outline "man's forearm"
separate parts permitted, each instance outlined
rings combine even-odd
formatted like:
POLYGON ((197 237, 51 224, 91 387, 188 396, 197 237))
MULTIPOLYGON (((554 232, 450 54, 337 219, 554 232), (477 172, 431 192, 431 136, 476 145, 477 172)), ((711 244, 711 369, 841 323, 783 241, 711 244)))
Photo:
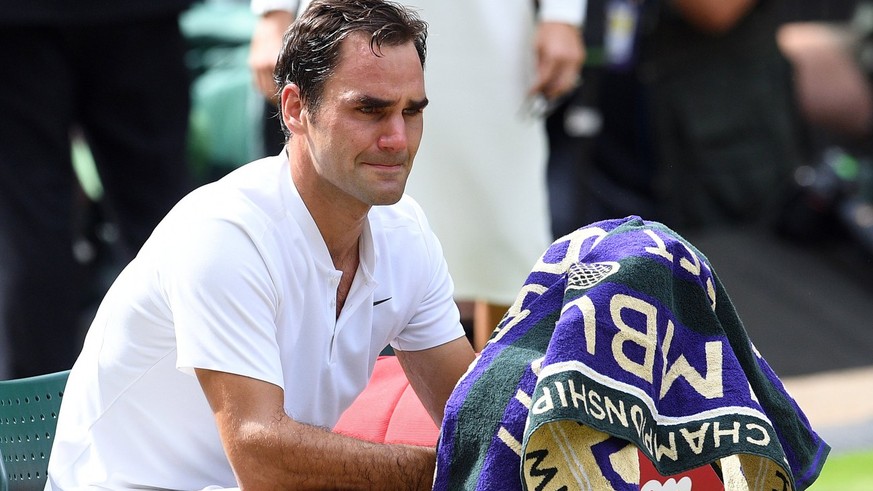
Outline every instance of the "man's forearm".
POLYGON ((286 488, 293 489, 430 489, 435 465, 435 448, 376 444, 333 433, 325 429, 297 422, 286 414, 284 407, 284 391, 276 385, 241 375, 204 369, 194 369, 212 410, 224 449, 240 487, 247 490, 286 488))
POLYGON ((299 423, 281 415, 272 427, 240 429, 239 436, 227 450, 240 485, 244 489, 274 488, 278 485, 292 489, 385 489, 414 490, 431 489, 436 457, 434 448, 405 445, 391 445, 372 443, 333 433, 323 429, 299 423))
POLYGON ((282 36, 295 17, 293 11, 277 10, 272 10, 263 13, 256 24, 252 36, 248 61, 252 74, 254 84, 258 91, 268 99, 276 102, 277 87, 273 78, 273 72, 275 68, 277 57, 282 47, 282 36))

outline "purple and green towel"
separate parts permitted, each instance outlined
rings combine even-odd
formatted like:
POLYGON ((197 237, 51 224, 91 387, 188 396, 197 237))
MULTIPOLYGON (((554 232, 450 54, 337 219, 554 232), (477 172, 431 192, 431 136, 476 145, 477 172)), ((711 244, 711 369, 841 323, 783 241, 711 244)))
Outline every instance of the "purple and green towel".
POLYGON ((458 384, 448 402, 437 452, 436 490, 559 490, 563 489, 622 490, 639 488, 638 448, 664 476, 709 464, 713 465, 728 490, 804 490, 817 478, 829 450, 777 377, 751 343, 725 289, 702 253, 665 225, 632 217, 591 224, 554 242, 536 264, 515 300, 479 357, 458 384))

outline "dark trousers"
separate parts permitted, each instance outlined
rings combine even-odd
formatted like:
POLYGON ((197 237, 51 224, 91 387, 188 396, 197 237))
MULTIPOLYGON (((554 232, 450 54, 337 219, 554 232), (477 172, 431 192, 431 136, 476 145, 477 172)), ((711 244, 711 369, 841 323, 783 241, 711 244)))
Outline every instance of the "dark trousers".
POLYGON ((76 228, 78 185, 71 166, 70 135, 73 128, 81 129, 94 157, 104 190, 105 215, 117 225, 122 258, 131 258, 171 206, 189 189, 186 143, 189 108, 189 73, 184 63, 185 43, 179 31, 177 15, 120 23, 80 26, 0 26, 0 149, 0 376, 23 377, 70 368, 81 347, 81 318, 85 300, 94 279, 72 253, 76 228))

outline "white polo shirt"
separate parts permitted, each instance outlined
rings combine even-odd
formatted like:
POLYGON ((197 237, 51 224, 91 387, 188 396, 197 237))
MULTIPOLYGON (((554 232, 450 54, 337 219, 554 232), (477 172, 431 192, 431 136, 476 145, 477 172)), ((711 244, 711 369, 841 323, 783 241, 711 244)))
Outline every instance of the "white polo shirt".
POLYGON ((388 343, 399 350, 421 350, 445 343, 463 335, 449 274, 439 245, 416 202, 405 196, 397 205, 372 207, 360 242, 361 262, 341 315, 336 319, 335 298, 341 272, 336 270, 316 226, 291 181, 289 164, 284 155, 253 162, 187 196, 168 214, 134 260, 121 273, 102 302, 66 388, 49 467, 50 489, 76 489, 81 487, 199 489, 212 485, 237 486, 219 439, 212 413, 193 373, 195 367, 240 374, 283 387, 287 414, 300 422, 331 428, 367 383, 380 350, 388 343))

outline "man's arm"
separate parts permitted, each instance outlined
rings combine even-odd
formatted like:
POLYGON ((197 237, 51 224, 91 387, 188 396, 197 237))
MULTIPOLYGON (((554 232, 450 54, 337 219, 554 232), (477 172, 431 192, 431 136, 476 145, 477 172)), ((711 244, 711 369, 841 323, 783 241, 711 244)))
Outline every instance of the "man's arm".
POLYGON ((296 17, 293 11, 283 10, 270 10, 260 15, 254 29, 251 40, 248 61, 255 86, 260 93, 269 100, 275 103, 277 102, 277 88, 273 78, 273 74, 279 53, 282 47, 282 42, 284 33, 296 17))
POLYGON ((435 463, 435 449, 405 445, 383 445, 358 440, 294 421, 283 410, 283 390, 272 384, 247 377, 212 370, 196 369, 196 374, 213 412, 224 448, 241 489, 250 490, 285 488, 292 489, 431 489, 435 463))
POLYGON ((396 351, 396 355, 412 387, 438 427, 441 426, 446 402, 457 382, 471 364, 475 357, 472 347, 466 337, 461 337, 442 345, 429 349, 417 351, 396 351))
POLYGON ((529 90, 530 95, 542 94, 546 99, 555 100, 576 88, 586 55, 585 47, 582 36, 582 28, 586 14, 587 0, 539 0, 539 17, 534 46, 537 63, 537 79, 529 90))

